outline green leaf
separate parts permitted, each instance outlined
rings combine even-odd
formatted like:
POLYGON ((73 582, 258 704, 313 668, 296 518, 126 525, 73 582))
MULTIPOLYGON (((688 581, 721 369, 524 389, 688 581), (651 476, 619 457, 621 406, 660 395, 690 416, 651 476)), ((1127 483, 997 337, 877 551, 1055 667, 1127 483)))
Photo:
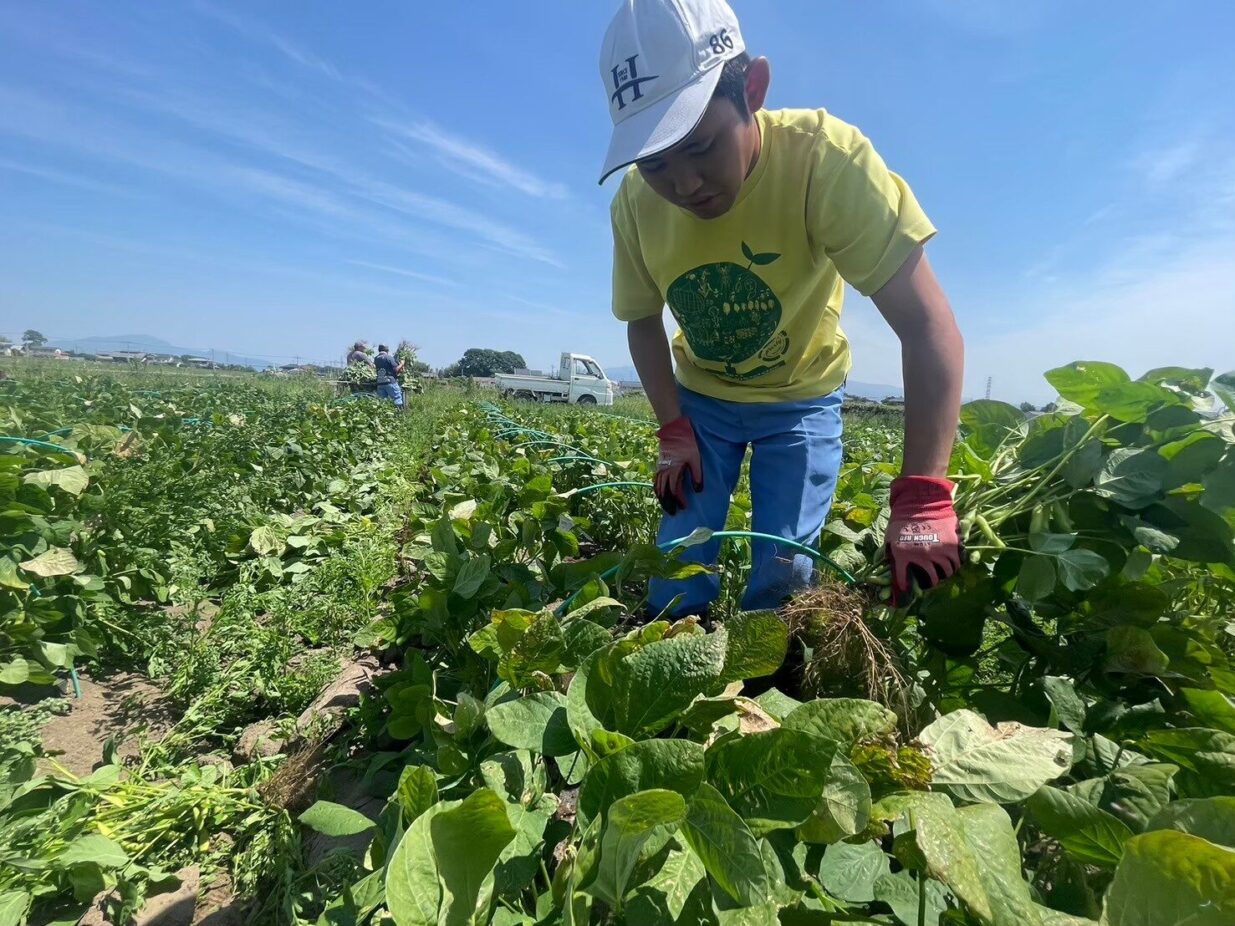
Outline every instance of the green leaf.
POLYGON ((847 752, 856 743, 889 735, 896 730, 896 715, 884 706, 870 700, 851 698, 814 699, 794 709, 784 718, 783 725, 786 729, 798 730, 838 743, 841 752, 847 752))
POLYGON ((774 830, 795 827, 808 819, 821 800, 836 746, 832 741, 802 731, 782 728, 719 740, 706 752, 707 778, 725 798, 727 802, 746 822, 753 834, 758 837, 774 830))
POLYGON ((502 851, 516 836, 502 799, 489 788, 481 788, 462 801, 436 804, 416 819, 401 839, 388 865, 386 880, 388 910, 398 926, 462 926, 473 923, 492 898, 493 871, 502 851))
MULTIPOLYGON (((683 633, 645 643, 638 639, 623 639, 589 656, 572 681, 568 696, 572 727, 578 739, 580 732, 576 725, 591 723, 633 737, 651 736, 668 727, 697 696, 718 686, 724 671, 727 635, 723 627, 711 633, 683 633)), ((642 627, 641 635, 664 631, 665 624, 642 627)))
POLYGON ((1111 452, 1100 470, 1094 478, 1094 492, 1128 508, 1139 509, 1149 506, 1161 495, 1168 462, 1153 449, 1120 447, 1111 452))
POLYGON ((1061 397, 1091 410, 1096 409, 1098 396, 1102 389, 1129 382, 1131 378, 1119 367, 1113 364, 1096 361, 1078 361, 1067 365, 1047 371, 1044 375, 1046 379, 1058 392, 1061 397))
POLYGON ((276 556, 281 555, 285 547, 284 540, 274 528, 268 525, 263 525, 254 529, 250 534, 248 544, 252 551, 261 556, 271 555, 276 556))
POLYGON ((21 568, 26 571, 44 577, 52 577, 72 574, 78 571, 80 564, 70 550, 62 548, 53 547, 34 558, 20 564, 21 568))
POLYGON ((828 846, 818 872, 820 881, 829 892, 843 900, 855 903, 868 903, 875 899, 874 885, 877 879, 890 873, 889 859, 877 842, 866 842, 855 845, 843 842, 828 846))
POLYGON ((1231 371, 1216 376, 1210 384, 1210 389, 1217 394, 1228 410, 1235 411, 1235 371, 1231 371))
POLYGON ((767 265, 775 261, 781 256, 779 253, 767 252, 755 254, 750 258, 755 265, 767 265))
POLYGON ((983 926, 1043 926, 1042 915, 1032 901, 1029 886, 1022 877, 1019 845, 1006 812, 996 805, 982 804, 956 809, 944 799, 915 802, 909 811, 915 842, 931 877, 946 884, 983 926))
POLYGON ((864 776, 842 752, 833 756, 822 799, 809 818, 797 831, 798 838, 806 842, 830 844, 863 831, 869 825, 872 806, 872 798, 870 788, 864 776))
POLYGON ((1025 414, 1015 407, 1000 401, 982 399, 967 403, 960 409, 960 422, 967 444, 988 460, 1008 438, 1027 426, 1025 414))
POLYGON ((1213 376, 1213 370, 1209 368, 1187 368, 1175 366, 1168 366, 1153 369, 1142 375, 1138 380, 1155 384, 1174 386, 1194 394, 1200 393, 1206 390, 1213 376))
POLYGON ((1175 830, 1199 837, 1217 845, 1235 850, 1235 796, 1220 796, 1210 798, 1175 801, 1165 806, 1149 820, 1146 831, 1175 830))
POLYGON ((1235 851, 1215 845, 1199 837, 1171 830, 1161 830, 1136 836, 1128 842, 1107 896, 1101 923, 1105 926, 1228 926, 1235 921, 1235 851))
MULTIPOLYGON (((1160 811, 1173 797, 1172 781, 1180 768, 1168 763, 1141 762, 1113 770, 1098 782, 1100 789, 1099 804, 1138 833, 1145 830, 1150 819, 1160 811)), ((1073 789, 1080 794, 1085 782, 1073 789)), ((1081 794, 1088 799, 1093 799, 1087 794, 1081 794)))
POLYGON ((439 880, 430 824, 433 818, 458 807, 461 801, 436 803, 423 813, 408 827, 387 864, 385 880, 387 907, 397 926, 437 926, 443 899, 443 892, 439 880))
POLYGON ((747 680, 770 675, 779 669, 786 655, 788 646, 788 626, 774 611, 741 612, 724 624, 728 633, 728 643, 722 682, 747 680))
POLYGON ((452 506, 447 515, 451 521, 458 520, 462 520, 466 521, 471 519, 477 510, 478 504, 475 499, 467 499, 452 506))
POLYGON ((1235 527, 1235 456, 1229 458, 1206 475, 1203 480, 1204 491, 1201 502, 1207 509, 1222 517, 1229 524, 1235 527))
POLYGON ((570 730, 567 720, 566 696, 554 691, 544 691, 496 704, 487 710, 486 719, 490 729, 498 740, 514 748, 525 749, 548 756, 563 756, 575 752, 579 747, 570 730))
POLYGON ((429 766, 413 765, 405 767, 402 771, 393 797, 402 810, 402 818, 406 827, 438 801, 437 778, 429 766))
POLYGON ((659 827, 674 828, 686 818, 686 802, 678 792, 664 790, 645 790, 619 799, 610 807, 601 844, 595 879, 585 887, 587 891, 620 911, 630 876, 639 860, 641 849, 659 827))
POLYGON ((1153 755, 1179 766, 1180 770, 1176 777, 1176 785, 1183 797, 1205 797, 1235 794, 1235 735, 1205 728, 1150 730, 1141 741, 1141 747, 1153 755))
POLYGON ((26 923, 28 914, 32 901, 32 895, 24 891, 16 890, 0 891, 0 926, 22 926, 26 923))
POLYGON ((469 599, 475 595, 488 577, 490 570, 490 557, 486 554, 476 554, 464 560, 457 573, 453 587, 452 594, 464 599, 469 599))
POLYGON ((1074 533, 1061 533, 1035 532, 1030 534, 1029 539, 1030 548, 1036 553, 1054 555, 1061 553, 1072 548, 1078 536, 1074 533))
MULTIPOLYGON (((508 650, 499 658, 498 675, 516 689, 534 686, 537 677, 542 674, 549 674, 557 670, 566 645, 561 626, 552 611, 545 610, 536 614, 524 631, 510 642, 508 650)), ((499 626, 498 640, 505 643, 503 631, 499 626)))
POLYGON ((1082 734, 1086 716, 1085 703, 1076 691, 1074 682, 1070 678, 1054 676, 1044 676, 1042 682, 1045 693, 1061 723, 1073 734, 1082 734))
POLYGON ((1093 401, 1093 409, 1108 415, 1117 420, 1125 422, 1144 422, 1151 413, 1164 407, 1180 404, 1181 400, 1178 395, 1160 386, 1146 382, 1135 381, 1115 384, 1101 388, 1093 401))
POLYGON ((16 564, 8 557, 0 556, 0 587, 12 588, 22 590, 29 588, 30 584, 19 576, 16 564))
POLYGON ((1036 911, 1041 918, 1043 926, 1100 926, 1097 921, 1086 918, 1065 913, 1035 904, 1036 911))
POLYGON ((1069 486, 1079 489, 1088 487, 1102 468, 1104 463, 1103 444, 1099 439, 1092 438, 1080 446, 1065 463, 1059 474, 1069 486))
POLYGON ((0 663, 0 684, 13 685, 19 685, 25 683, 30 677, 30 664, 23 656, 14 656, 5 663, 0 663))
POLYGON ((1156 644, 1151 634, 1143 628, 1131 626, 1118 626, 1108 629, 1106 636, 1107 652, 1105 664, 1106 671, 1113 672, 1157 676, 1166 672, 1169 666, 1169 658, 1156 644))
POLYGON ((695 853, 674 848, 670 851, 654 875, 638 887, 626 908, 626 922, 633 924, 705 924, 712 908, 706 870, 695 853))
POLYGON ((1235 735, 1235 704, 1230 697, 1217 690, 1207 689, 1183 688, 1180 692, 1192 713, 1203 726, 1213 727, 1235 735))
POLYGON ((645 790, 672 790, 689 799, 704 779, 705 749, 701 744, 679 739, 654 739, 637 742, 603 758, 589 769, 580 791, 578 809, 581 816, 589 820, 601 815, 616 799, 645 790))
POLYGON ((56 867, 66 868, 73 865, 88 863, 93 863, 104 869, 122 868, 130 862, 130 858, 123 848, 111 839, 99 834, 89 834, 78 838, 68 845, 55 860, 56 867))
MULTIPOLYGON (((903 926, 918 926, 919 883, 910 872, 902 870, 894 874, 881 875, 873 885, 874 899, 888 905, 903 926)), ((926 908, 925 923, 938 924, 940 917, 948 908, 946 889, 938 882, 927 878, 925 882, 926 908)))
POLYGON ((689 799, 686 819, 682 824, 681 834, 719 887, 731 898, 742 906, 752 906, 769 901, 772 887, 757 840, 741 818, 711 785, 703 782, 689 799))
POLYGON ((1060 579, 1066 588, 1072 591, 1083 591, 1093 588, 1109 574, 1110 566, 1106 559, 1097 553, 1086 549, 1072 549, 1059 553, 1055 560, 1060 579))
POLYGON ((1045 785, 1028 800, 1027 807, 1044 833, 1055 838, 1078 862, 1113 868, 1121 857, 1124 844, 1134 834, 1121 820, 1071 793, 1045 785))
POLYGON ((35 485, 45 488, 55 486, 74 496, 79 496, 89 486, 89 477, 83 467, 79 465, 75 465, 66 468, 41 470, 27 473, 22 480, 25 484, 35 485))
POLYGON ((941 717, 922 731, 919 738, 926 748, 933 767, 933 786, 961 800, 995 803, 1007 803, 1024 800, 1046 783, 1066 773, 1072 765, 1071 735, 1060 731, 1025 726, 1015 723, 1002 723, 993 728, 979 714, 967 709, 962 709, 941 717))
POLYGON ((1226 441, 1211 432, 1195 431, 1182 439, 1159 448, 1159 453, 1168 460, 1164 476, 1164 487, 1167 491, 1189 484, 1200 484, 1218 465, 1227 448, 1226 441))
POLYGON ((507 811, 512 825, 516 831, 516 837, 502 850, 495 871, 495 888, 501 895, 508 896, 516 895, 531 885, 539 868, 545 832, 558 806, 557 800, 545 794, 538 802, 527 805, 516 800, 507 802, 507 811))
POLYGON ((1045 599, 1053 592, 1056 582, 1056 571, 1054 561, 1049 555, 1027 555, 1023 560, 1016 584, 1017 593, 1030 602, 1034 603, 1045 599))
POLYGON ((376 824, 369 817, 351 808, 329 801, 319 800, 302 813, 298 819, 301 824, 315 831, 331 837, 345 837, 359 834, 373 828, 376 824))
POLYGON ((753 251, 747 243, 743 241, 741 245, 742 252, 744 256, 748 261, 753 262, 755 258, 755 255, 753 251))

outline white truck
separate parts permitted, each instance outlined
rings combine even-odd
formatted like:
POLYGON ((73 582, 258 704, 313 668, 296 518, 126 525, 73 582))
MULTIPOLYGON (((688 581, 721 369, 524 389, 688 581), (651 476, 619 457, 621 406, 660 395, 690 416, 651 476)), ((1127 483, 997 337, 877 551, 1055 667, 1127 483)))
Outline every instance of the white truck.
POLYGON ((557 373, 499 374, 495 377, 497 388, 508 397, 544 402, 561 402, 590 405, 613 405, 615 388, 595 359, 582 354, 563 352, 557 373))

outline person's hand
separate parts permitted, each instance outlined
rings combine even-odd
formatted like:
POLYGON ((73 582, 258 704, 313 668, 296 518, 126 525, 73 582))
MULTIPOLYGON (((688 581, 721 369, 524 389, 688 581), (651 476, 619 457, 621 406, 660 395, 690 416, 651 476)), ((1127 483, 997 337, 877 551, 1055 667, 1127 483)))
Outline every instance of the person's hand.
POLYGON ((687 469, 689 470, 696 493, 703 489, 703 474, 699 450, 690 420, 683 415, 662 426, 657 432, 659 443, 658 466, 654 481, 655 493, 664 511, 670 515, 686 508, 684 481, 687 469))
POLYGON ((952 503, 953 484, 948 479, 920 476, 902 476, 893 481, 891 489, 891 513, 886 536, 887 555, 892 567, 893 604, 901 605, 908 599, 911 573, 921 588, 929 588, 952 575, 961 567, 961 549, 958 536, 958 519, 952 503))

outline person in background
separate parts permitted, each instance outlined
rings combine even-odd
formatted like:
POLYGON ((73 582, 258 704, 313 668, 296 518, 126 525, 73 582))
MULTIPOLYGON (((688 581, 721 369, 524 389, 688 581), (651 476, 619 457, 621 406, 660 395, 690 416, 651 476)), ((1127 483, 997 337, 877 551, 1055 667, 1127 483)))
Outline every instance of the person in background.
POLYGON ((372 361, 376 372, 377 380, 377 397, 385 399, 391 399, 401 412, 404 408, 404 398, 398 378, 403 371, 404 365, 393 357, 388 346, 380 343, 377 354, 372 361))
POLYGON ((352 350, 347 354, 347 365, 358 364, 367 366, 371 368, 374 367, 374 360, 370 356, 368 352, 368 345, 362 340, 354 343, 352 350))

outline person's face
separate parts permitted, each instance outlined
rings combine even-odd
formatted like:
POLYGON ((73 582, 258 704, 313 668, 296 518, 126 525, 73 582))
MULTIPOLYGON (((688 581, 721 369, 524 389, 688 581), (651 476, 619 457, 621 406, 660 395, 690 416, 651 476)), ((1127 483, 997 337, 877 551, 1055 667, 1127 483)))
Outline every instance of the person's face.
POLYGON ((743 119, 732 102, 723 97, 711 101, 701 121, 689 135, 675 146, 655 156, 637 162, 637 168, 643 178, 659 196, 704 220, 724 215, 735 203, 749 168, 756 141, 752 144, 749 133, 758 131, 752 115, 749 121, 743 119))

